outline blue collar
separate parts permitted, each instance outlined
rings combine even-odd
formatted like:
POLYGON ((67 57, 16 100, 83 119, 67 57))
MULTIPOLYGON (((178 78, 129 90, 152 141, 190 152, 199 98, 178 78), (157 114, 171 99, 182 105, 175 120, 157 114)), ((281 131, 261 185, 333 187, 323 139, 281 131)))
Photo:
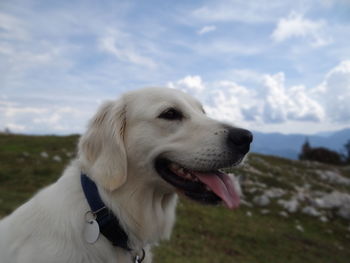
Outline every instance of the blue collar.
POLYGON ((128 236, 124 230, 121 226, 117 218, 110 209, 108 209, 102 200, 100 196, 96 185, 89 177, 82 173, 81 174, 81 184, 86 198, 91 209, 92 214, 95 216, 101 232, 114 246, 120 247, 128 251, 132 251, 128 245, 128 236))

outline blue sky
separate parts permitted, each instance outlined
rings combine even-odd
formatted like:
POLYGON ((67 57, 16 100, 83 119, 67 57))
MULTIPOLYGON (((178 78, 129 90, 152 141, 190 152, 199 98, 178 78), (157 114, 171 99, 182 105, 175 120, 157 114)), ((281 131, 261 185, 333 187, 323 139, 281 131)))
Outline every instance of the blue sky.
POLYGON ((210 116, 257 131, 292 133, 313 133, 350 127, 350 2, 346 0, 260 1, 232 0, 200 1, 132 1, 108 0, 52 1, 12 0, 0 2, 0 130, 7 127, 16 132, 42 134, 48 133, 65 134, 83 132, 87 122, 102 101, 117 98, 122 92, 147 86, 163 86, 184 90, 201 100, 210 116))

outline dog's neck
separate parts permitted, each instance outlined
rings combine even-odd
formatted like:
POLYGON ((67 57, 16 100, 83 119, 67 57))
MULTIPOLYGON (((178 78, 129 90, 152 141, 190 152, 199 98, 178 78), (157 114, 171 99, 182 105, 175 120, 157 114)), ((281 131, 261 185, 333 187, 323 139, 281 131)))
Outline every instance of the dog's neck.
POLYGON ((158 242, 162 239, 169 239, 175 220, 175 211, 177 199, 177 195, 172 192, 168 192, 160 191, 160 187, 153 183, 146 183, 139 179, 130 171, 127 182, 120 188, 112 192, 99 188, 102 199, 118 218, 129 238, 130 244, 133 248, 139 249, 158 242))

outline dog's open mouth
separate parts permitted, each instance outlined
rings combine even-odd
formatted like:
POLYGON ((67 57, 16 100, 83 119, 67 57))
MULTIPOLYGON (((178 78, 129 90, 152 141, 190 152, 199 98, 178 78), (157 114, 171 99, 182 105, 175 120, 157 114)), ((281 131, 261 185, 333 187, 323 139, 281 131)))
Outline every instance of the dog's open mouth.
POLYGON ((238 207, 240 199, 232 180, 228 175, 218 170, 205 172, 190 170, 183 167, 166 159, 156 159, 155 168, 162 178, 193 200, 203 203, 210 204, 216 204, 223 201, 228 208, 233 209, 238 207))

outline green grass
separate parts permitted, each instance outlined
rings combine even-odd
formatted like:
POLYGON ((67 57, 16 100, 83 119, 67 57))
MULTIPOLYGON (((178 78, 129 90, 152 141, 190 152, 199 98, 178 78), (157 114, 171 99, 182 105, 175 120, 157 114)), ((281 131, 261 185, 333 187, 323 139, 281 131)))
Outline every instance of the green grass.
MULTIPOLYGON (((154 262, 177 263, 189 262, 193 263, 238 262, 247 263, 296 262, 318 262, 322 263, 349 262, 350 254, 350 239, 349 222, 336 217, 331 217, 330 222, 324 223, 315 218, 298 213, 286 218, 279 215, 280 209, 274 202, 268 207, 269 214, 261 214, 263 208, 243 206, 238 210, 230 211, 220 206, 203 206, 181 197, 177 210, 177 220, 171 239, 163 242, 154 249, 154 262), (295 228, 299 223, 303 227, 304 233, 295 228)), ((39 189, 55 181, 72 158, 70 153, 75 152, 78 136, 59 137, 55 136, 34 136, 0 135, 0 217, 10 213, 34 194, 39 189), (59 162, 53 160, 54 155, 59 155, 63 161, 59 162), (45 151, 50 156, 44 159, 41 155, 45 151)), ((295 184, 301 185, 307 183, 317 189, 334 188, 320 183, 315 176, 314 169, 337 169, 345 176, 350 176, 349 169, 287 160, 282 158, 252 154, 249 160, 249 164, 260 172, 255 173, 244 167, 233 170, 236 174, 244 175, 252 181, 263 183, 270 187, 276 187, 291 190, 295 184)), ((350 191, 347 186, 339 186, 339 190, 350 191)), ((247 194, 252 198, 255 194, 247 194)))
POLYGON ((76 145, 78 136, 69 136, 65 137, 51 136, 33 136, 11 135, 0 135, 0 217, 9 213, 15 208, 28 199, 39 189, 55 181, 61 174, 64 168, 72 157, 68 157, 75 152, 76 145), (56 155, 61 156, 62 162, 55 162, 52 158, 56 155), (42 152, 48 153, 48 158, 40 157, 42 152))
POLYGON ((178 219, 171 240, 163 243, 156 251, 155 262, 246 262, 333 262, 348 262, 350 251, 346 248, 350 247, 350 238, 345 236, 343 224, 337 221, 326 224, 309 217, 302 216, 293 218, 284 218, 273 212, 267 215, 261 215, 260 211, 243 207, 233 212, 221 207, 203 207, 186 200, 183 200, 178 209, 178 219), (303 225, 305 232, 301 232, 295 228, 296 219, 303 225), (248 210, 252 212, 252 217, 246 214, 248 210), (331 225, 332 233, 328 233, 331 225))

